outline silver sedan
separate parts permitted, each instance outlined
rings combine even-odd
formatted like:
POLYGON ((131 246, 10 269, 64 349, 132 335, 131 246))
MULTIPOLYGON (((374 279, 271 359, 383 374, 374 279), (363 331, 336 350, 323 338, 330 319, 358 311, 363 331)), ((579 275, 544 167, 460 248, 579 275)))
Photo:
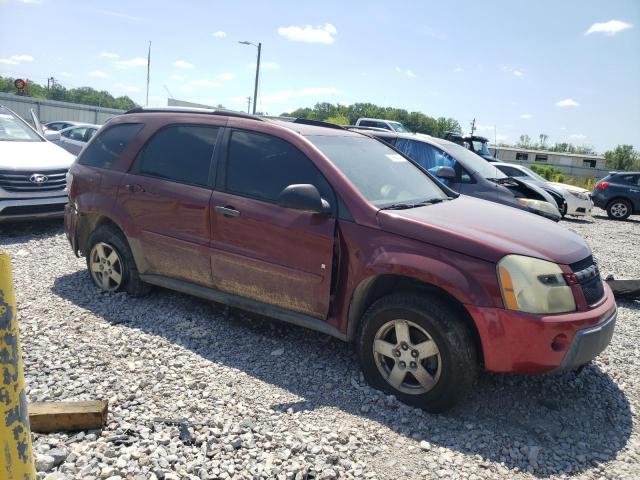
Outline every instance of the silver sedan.
POLYGON ((88 142, 93 137, 100 127, 100 125, 90 124, 79 124, 59 131, 45 132, 45 138, 53 143, 58 145, 65 149, 74 155, 77 156, 88 142))

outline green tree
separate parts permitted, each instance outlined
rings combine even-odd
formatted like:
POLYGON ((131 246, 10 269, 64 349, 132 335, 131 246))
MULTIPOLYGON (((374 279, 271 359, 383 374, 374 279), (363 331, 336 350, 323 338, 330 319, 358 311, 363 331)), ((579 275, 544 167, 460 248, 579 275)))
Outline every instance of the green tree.
POLYGON ((519 140, 516 146, 520 148, 531 148, 531 139, 529 135, 523 134, 524 135, 520 135, 519 140))
POLYGON ((349 120, 346 116, 338 114, 338 115, 326 118, 324 121, 330 123, 343 126, 349 124, 349 120))
POLYGON ((619 145, 612 151, 608 151, 604 154, 607 167, 616 170, 621 170, 626 171, 636 169, 640 169, 640 154, 634 150, 632 145, 619 145))

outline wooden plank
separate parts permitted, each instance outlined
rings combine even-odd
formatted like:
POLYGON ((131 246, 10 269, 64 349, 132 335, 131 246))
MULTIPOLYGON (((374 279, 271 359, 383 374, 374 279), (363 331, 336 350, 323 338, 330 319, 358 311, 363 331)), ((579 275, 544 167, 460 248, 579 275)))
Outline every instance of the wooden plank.
POLYGON ((106 424, 108 409, 108 401, 98 400, 100 401, 79 401, 57 402, 37 402, 28 404, 29 419, 32 432, 44 433, 60 431, 73 431, 97 429, 101 428, 106 424))

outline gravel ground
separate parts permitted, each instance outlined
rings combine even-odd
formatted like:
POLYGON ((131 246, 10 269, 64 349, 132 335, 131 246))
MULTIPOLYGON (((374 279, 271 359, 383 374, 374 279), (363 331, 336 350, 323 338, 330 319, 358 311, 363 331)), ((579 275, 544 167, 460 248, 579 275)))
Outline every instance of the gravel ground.
MULTIPOLYGON (((354 350, 349 345, 313 332, 250 315, 159 288, 144 300, 98 293, 88 278, 83 260, 73 257, 59 221, 34 224, 0 225, 0 249, 12 254, 29 400, 109 399, 109 422, 103 431, 33 436, 40 478, 176 479, 239 478, 316 479, 353 478, 379 479, 432 478, 585 478, 636 479, 640 477, 640 429, 637 422, 640 405, 640 302, 620 304, 618 325, 611 346, 580 374, 533 376, 482 374, 470 399, 445 415, 431 415, 406 406, 368 387, 361 377, 354 350), (190 422, 186 428, 171 423, 183 419, 190 422)), ((612 274, 619 278, 640 278, 640 221, 613 222, 598 214, 592 219, 567 221, 562 224, 582 235, 591 245, 605 275, 612 274)))

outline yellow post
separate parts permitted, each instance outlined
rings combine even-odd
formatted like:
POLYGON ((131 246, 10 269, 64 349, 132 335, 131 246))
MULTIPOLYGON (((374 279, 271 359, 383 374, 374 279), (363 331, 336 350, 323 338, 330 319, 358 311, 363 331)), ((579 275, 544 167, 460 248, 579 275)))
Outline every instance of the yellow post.
POLYGON ((0 478, 10 480, 34 480, 36 476, 32 454, 31 435, 30 431, 24 382, 24 374, 19 339, 19 333, 16 315, 16 306, 11 269, 10 256, 0 253, 0 478))

